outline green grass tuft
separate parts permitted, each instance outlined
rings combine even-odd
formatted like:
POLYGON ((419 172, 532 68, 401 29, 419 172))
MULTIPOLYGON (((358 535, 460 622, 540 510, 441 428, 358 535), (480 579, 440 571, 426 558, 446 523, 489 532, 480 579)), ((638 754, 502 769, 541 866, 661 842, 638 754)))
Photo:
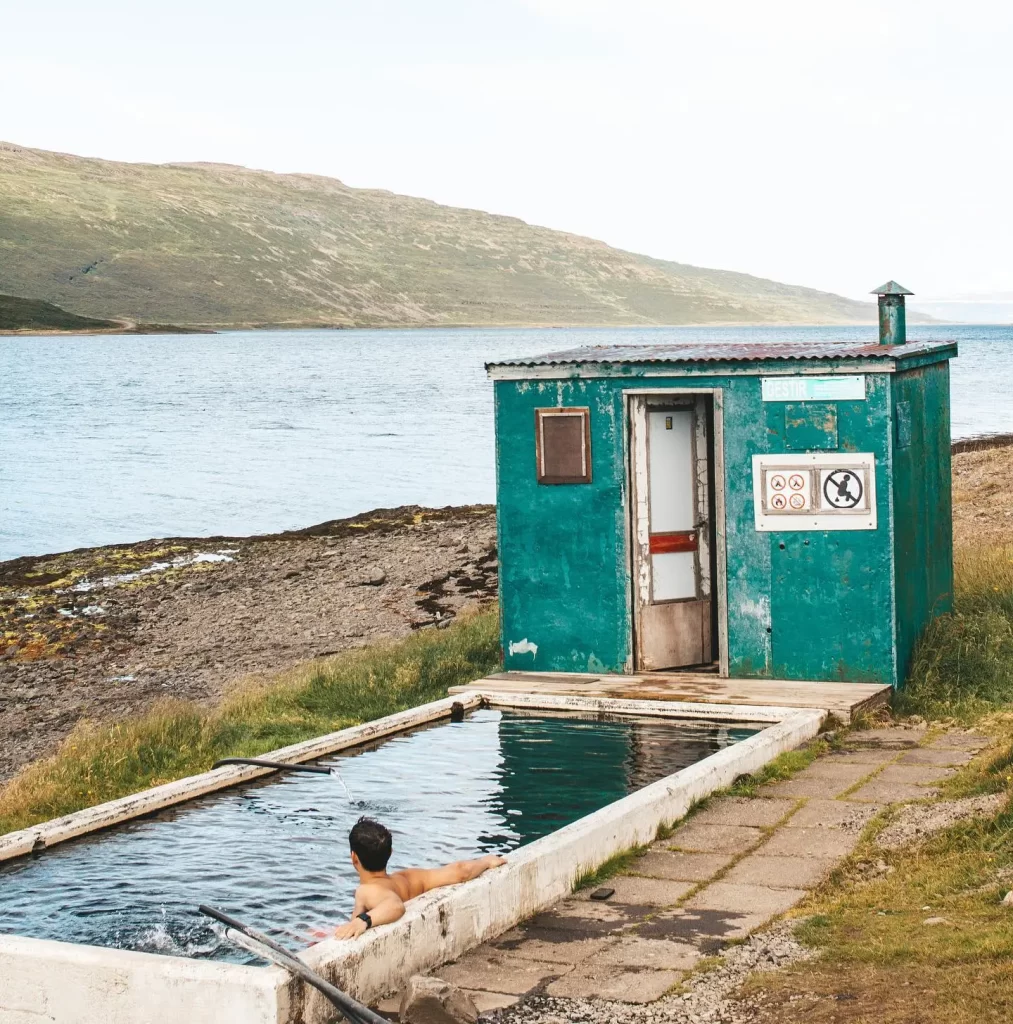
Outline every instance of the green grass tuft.
POLYGON ((216 759, 228 756, 255 756, 286 745, 413 707, 446 696, 448 687, 466 683, 493 670, 499 662, 498 616, 494 610, 458 618, 447 630, 424 630, 402 641, 365 648, 297 669, 273 681, 243 686, 214 709, 183 701, 166 701, 144 715, 113 725, 81 725, 70 735, 55 756, 31 766, 0 790, 0 834, 209 769, 216 759))
POLYGON ((929 719, 951 718, 968 723, 1013 701, 1013 545, 963 547, 955 553, 955 604, 953 613, 942 616, 929 625, 917 648, 908 685, 895 699, 895 709, 902 714, 918 713, 929 719))
POLYGON ((578 891, 598 885, 627 869, 648 852, 649 846, 634 846, 609 858, 592 871, 585 872, 578 875, 573 884, 573 891, 578 891))
POLYGON ((740 776, 726 792, 731 796, 750 797, 755 796, 760 787, 766 784, 786 780, 808 767, 820 756, 830 750, 830 745, 826 740, 818 738, 800 749, 784 752, 775 758, 754 774, 740 776))

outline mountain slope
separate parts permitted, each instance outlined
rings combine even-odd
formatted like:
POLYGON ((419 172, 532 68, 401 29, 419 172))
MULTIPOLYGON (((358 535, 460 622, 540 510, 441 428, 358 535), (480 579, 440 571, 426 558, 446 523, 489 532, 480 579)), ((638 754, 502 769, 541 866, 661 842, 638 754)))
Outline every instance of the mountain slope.
POLYGON ((516 324, 656 324, 754 322, 856 323, 874 320, 875 307, 834 295, 725 271, 708 270, 626 253, 594 240, 527 224, 517 219, 450 207, 382 191, 349 188, 335 179, 300 174, 284 175, 213 164, 142 165, 81 158, 0 143, 0 292, 43 299, 87 316, 213 326, 308 324, 359 325, 516 324))

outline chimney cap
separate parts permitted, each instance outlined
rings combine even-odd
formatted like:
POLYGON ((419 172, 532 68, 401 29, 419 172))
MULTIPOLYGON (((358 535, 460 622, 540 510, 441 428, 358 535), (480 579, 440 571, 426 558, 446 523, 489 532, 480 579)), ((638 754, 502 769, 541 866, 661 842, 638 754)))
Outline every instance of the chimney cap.
POLYGON ((872 290, 869 294, 886 295, 911 295, 915 294, 895 281, 891 280, 877 288, 872 290))

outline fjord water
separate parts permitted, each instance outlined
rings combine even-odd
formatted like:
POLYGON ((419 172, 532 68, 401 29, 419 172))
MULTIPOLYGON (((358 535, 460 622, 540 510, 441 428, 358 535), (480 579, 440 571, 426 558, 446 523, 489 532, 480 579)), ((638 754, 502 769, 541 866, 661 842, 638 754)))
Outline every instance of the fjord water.
POLYGON ((349 917, 356 879, 349 861, 347 831, 363 813, 383 821, 394 834, 393 868, 429 866, 492 852, 507 853, 754 733, 754 728, 644 719, 596 719, 480 709, 461 722, 424 727, 318 763, 337 766, 341 777, 287 774, 215 794, 0 867, 0 933, 249 963, 249 956, 224 943, 194 908, 201 902, 219 906, 293 946, 308 944, 310 929, 332 927, 349 917))
MULTIPOLYGON (((468 329, 234 332, 212 335, 0 337, 0 559, 161 536, 247 535, 296 528, 377 508, 409 504, 440 506, 494 501, 492 387, 484 375, 484 362, 599 343, 654 344, 672 340, 723 344, 731 341, 876 340, 875 328, 700 328, 468 329)), ((953 436, 1013 431, 1013 404, 1007 396, 1013 361, 1013 326, 911 327, 910 338, 957 339, 961 354, 952 367, 953 436)))

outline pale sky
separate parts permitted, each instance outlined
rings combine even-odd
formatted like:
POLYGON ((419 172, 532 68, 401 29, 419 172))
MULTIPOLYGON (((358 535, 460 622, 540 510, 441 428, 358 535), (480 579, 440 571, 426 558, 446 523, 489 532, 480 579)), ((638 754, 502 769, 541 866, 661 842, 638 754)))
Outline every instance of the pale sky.
POLYGON ((36 147, 129 161, 214 161, 334 176, 355 187, 377 187, 517 217, 665 259, 736 270, 860 297, 887 278, 897 278, 936 314, 982 316, 960 300, 991 300, 989 319, 1013 320, 1013 4, 996 0, 694 0, 283 0, 175 0, 170 4, 139 0, 1 0, 0 139, 36 147))

